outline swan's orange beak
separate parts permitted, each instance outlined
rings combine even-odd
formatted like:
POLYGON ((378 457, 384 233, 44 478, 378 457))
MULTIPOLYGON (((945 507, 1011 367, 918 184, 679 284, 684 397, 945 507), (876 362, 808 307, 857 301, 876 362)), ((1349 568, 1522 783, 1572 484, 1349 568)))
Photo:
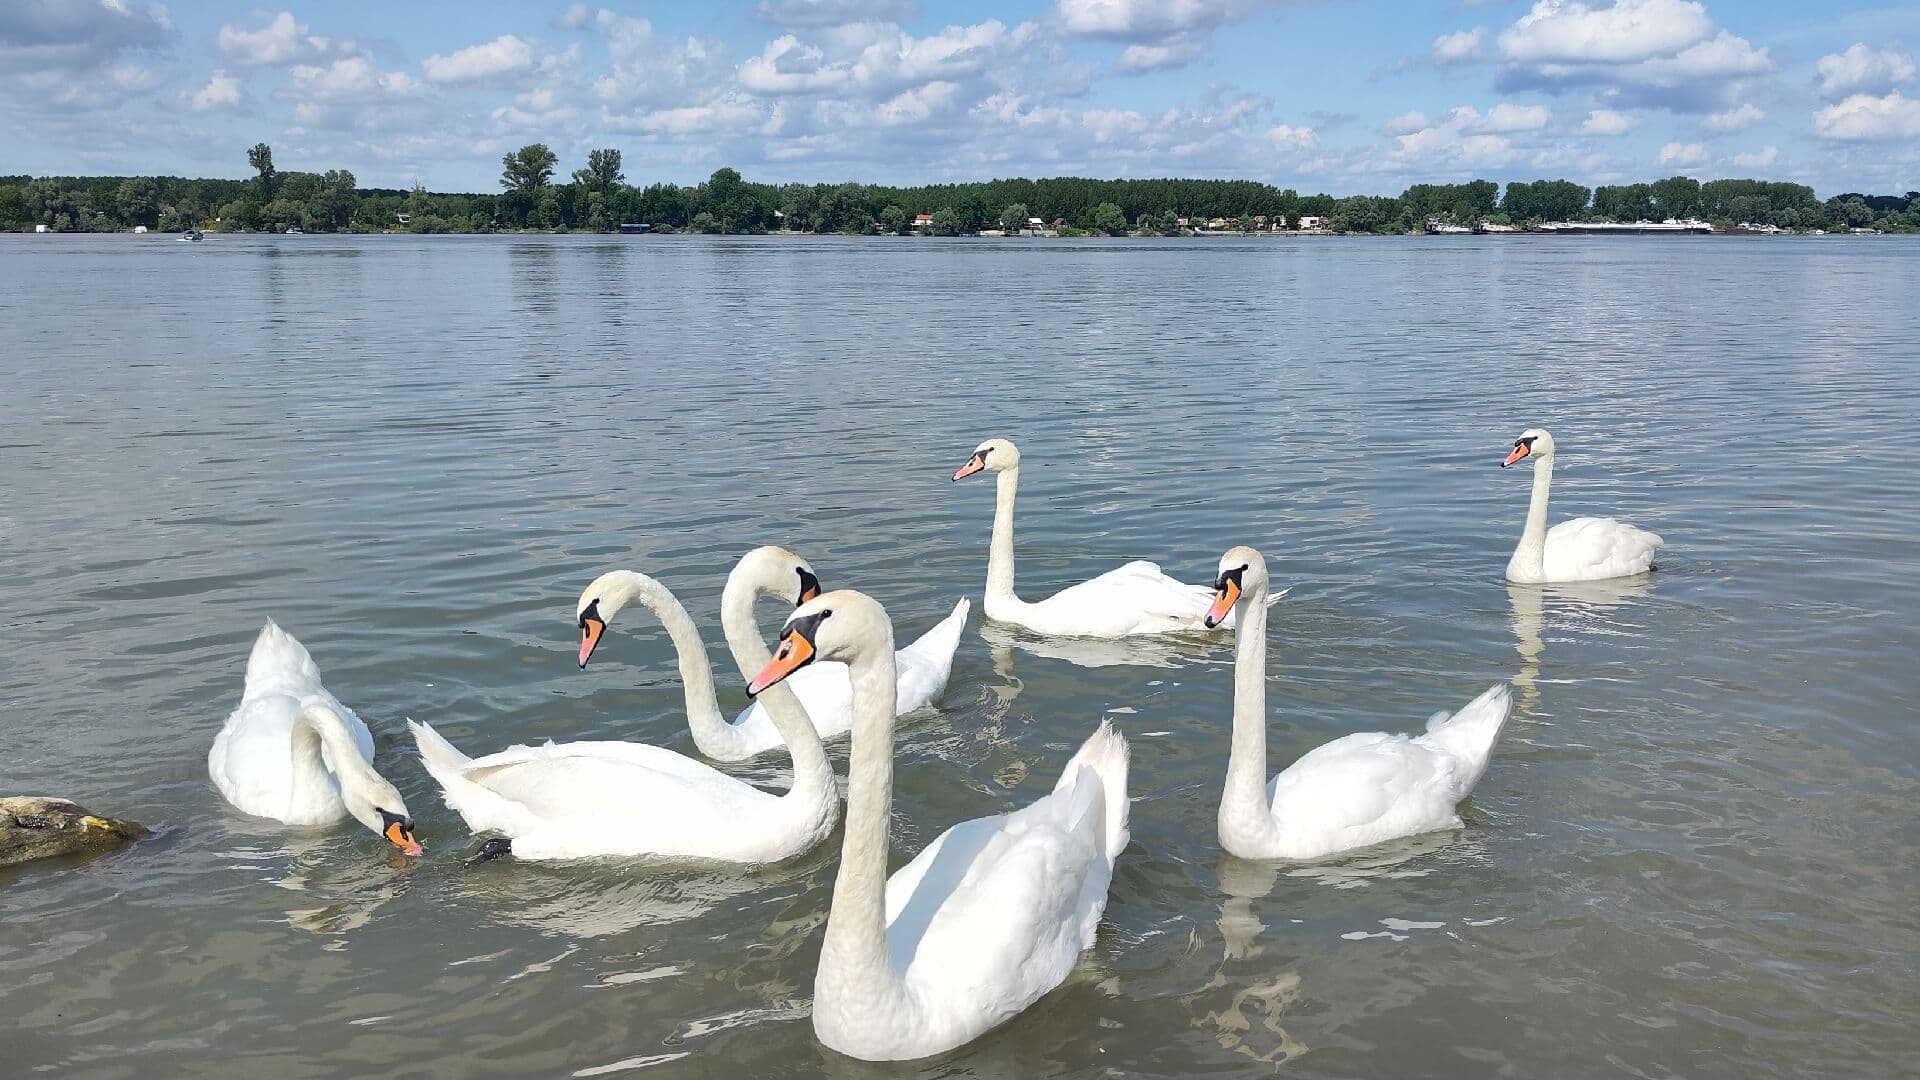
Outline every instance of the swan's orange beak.
POLYGON ((822 593, 822 588, 818 578, 808 570, 802 568, 799 572, 801 589, 796 607, 803 605, 818 597, 822 593))
POLYGON ((420 857, 423 853, 423 846, 413 837, 411 824, 403 821, 393 821, 387 827, 384 834, 385 838, 399 848, 403 854, 409 857, 420 857))
POLYGON ((954 473, 952 479, 956 481, 979 472, 985 468, 985 456, 980 453, 975 453, 968 462, 954 473))
POLYGON ((1209 629, 1218 628, 1230 614, 1241 595, 1241 586, 1231 578, 1224 578, 1218 586, 1215 599, 1204 618, 1204 625, 1209 629))
POLYGON ((581 639, 578 656, 579 667, 584 669, 605 631, 606 625, 603 620, 589 616, 583 618, 580 623, 581 639))
POLYGON ((785 679, 814 658, 815 648, 804 634, 789 627, 782 635, 778 649, 768 664, 747 684, 748 695, 756 695, 785 679))
POLYGON ((1530 445, 1524 442, 1517 442, 1511 452, 1503 461, 1501 467, 1506 469, 1530 455, 1530 445))

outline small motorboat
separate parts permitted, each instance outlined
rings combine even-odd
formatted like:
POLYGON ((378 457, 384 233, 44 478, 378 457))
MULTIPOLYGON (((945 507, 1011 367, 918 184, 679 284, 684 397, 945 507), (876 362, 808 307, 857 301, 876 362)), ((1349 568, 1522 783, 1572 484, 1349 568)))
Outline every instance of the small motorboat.
POLYGON ((181 242, 199 242, 204 239, 203 235, 198 229, 189 229, 176 239, 181 242))

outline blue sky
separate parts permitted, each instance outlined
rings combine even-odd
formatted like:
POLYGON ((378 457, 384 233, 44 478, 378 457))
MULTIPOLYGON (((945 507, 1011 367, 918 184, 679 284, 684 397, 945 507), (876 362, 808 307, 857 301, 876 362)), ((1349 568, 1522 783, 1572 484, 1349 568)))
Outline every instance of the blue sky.
POLYGON ((1146 0, 753 0, 739 4, 600 3, 211 2, 161 5, 132 0, 5 0, 0 3, 0 173, 246 175, 245 147, 266 140, 282 169, 351 168, 363 185, 497 191, 500 154, 533 140, 551 144, 567 173, 597 146, 622 148, 630 182, 694 181, 726 163, 757 180, 928 182, 1019 175, 1246 177, 1315 192, 1396 193, 1410 182, 1563 177, 1594 185, 1679 174, 1797 179, 1825 194, 1920 189, 1920 6, 1703 0, 1449 0, 1427 3, 1146 0))

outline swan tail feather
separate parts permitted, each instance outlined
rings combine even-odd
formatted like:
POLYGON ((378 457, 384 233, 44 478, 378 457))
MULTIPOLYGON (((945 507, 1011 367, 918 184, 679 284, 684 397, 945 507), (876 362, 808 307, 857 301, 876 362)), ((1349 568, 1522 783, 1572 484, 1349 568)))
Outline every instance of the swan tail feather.
POLYGON ((1420 741, 1452 758, 1457 768, 1456 799, 1464 799, 1478 783, 1488 764, 1493 750, 1511 715, 1511 690, 1506 682, 1494 685, 1455 713, 1437 712, 1428 722, 1426 734, 1420 737, 1420 741))
POLYGON ((244 698, 275 690, 295 690, 308 692, 320 686, 320 673, 307 650, 300 642, 269 618, 265 622, 252 647, 246 668, 244 698))
POLYGON ((407 724, 414 737, 420 756, 430 773, 457 772, 470 763, 471 759, 438 734, 430 725, 408 719, 407 724))
POLYGON ((1078 782, 1083 769, 1091 771, 1099 780, 1104 798, 1102 813, 1105 855, 1110 864, 1128 844, 1130 836, 1128 827, 1129 805, 1127 789, 1130 760, 1129 743, 1111 721, 1103 719, 1098 729, 1086 741, 1069 762, 1056 785, 1055 792, 1069 789, 1078 782))
POLYGON ((970 600, 963 598, 958 601, 949 615, 901 651, 942 671, 940 682, 944 684, 970 613, 970 600))
POLYGON ((1277 604, 1291 592, 1292 586, 1287 586, 1269 594, 1266 600, 1266 606, 1271 607, 1277 604))

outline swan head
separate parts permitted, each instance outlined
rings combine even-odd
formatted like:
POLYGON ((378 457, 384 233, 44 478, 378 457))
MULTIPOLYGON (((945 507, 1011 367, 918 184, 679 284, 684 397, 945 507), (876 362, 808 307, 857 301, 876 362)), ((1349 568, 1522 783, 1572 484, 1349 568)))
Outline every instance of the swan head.
POLYGON ((644 575, 632 571, 616 570, 599 576, 582 591, 576 606, 576 621, 581 635, 578 659, 579 666, 584 669, 613 617, 639 595, 644 586, 655 583, 644 575))
POLYGON ((341 782, 342 800, 353 817, 362 824, 387 840, 409 857, 420 857, 424 850, 415 836, 414 822, 399 792, 389 783, 376 775, 370 775, 362 782, 341 782))
POLYGON ((1020 452, 1011 441, 1001 438, 991 438, 981 443, 966 463, 952 475, 955 481, 982 471, 1003 472, 1017 467, 1020 460, 1020 452))
POLYGON ((868 651, 881 648, 891 655, 892 633, 890 620, 879 602, 855 590, 839 590, 822 595, 795 610, 781 630, 777 649, 767 666, 747 685, 748 694, 755 696, 816 660, 852 662, 868 651))
POLYGON ((743 555, 729 574, 728 585, 733 586, 738 582, 752 587, 758 595, 772 596, 789 601, 797 607, 819 596, 823 591, 819 580, 807 560, 791 550, 767 544, 743 555))
POLYGON ((1213 602, 1204 618, 1204 625, 1210 630, 1224 622, 1245 595, 1264 590, 1268 583, 1268 571, 1263 557, 1254 547, 1238 546, 1227 551, 1220 560, 1214 586, 1215 593, 1213 602))
POLYGON ((1554 452, 1554 442, 1551 435, 1545 429, 1531 428, 1522 433, 1514 442, 1511 451, 1502 463, 1503 468, 1511 466, 1526 458, 1543 459, 1551 457, 1554 452))

